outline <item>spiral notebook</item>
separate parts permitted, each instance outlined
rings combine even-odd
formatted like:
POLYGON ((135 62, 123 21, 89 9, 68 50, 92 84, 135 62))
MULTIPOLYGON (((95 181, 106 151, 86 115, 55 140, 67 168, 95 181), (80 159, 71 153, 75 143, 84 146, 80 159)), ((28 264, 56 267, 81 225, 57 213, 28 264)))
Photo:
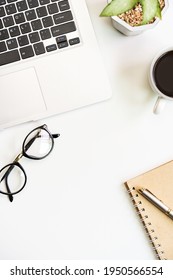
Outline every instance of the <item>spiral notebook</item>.
POLYGON ((138 193, 138 189, 143 188, 149 189, 152 193, 156 196, 172 209, 173 209, 173 161, 169 162, 136 177, 125 182, 125 185, 130 195, 141 220, 148 235, 150 239, 152 245, 156 253, 157 258, 161 260, 173 260, 173 221, 147 200, 140 194, 138 193))

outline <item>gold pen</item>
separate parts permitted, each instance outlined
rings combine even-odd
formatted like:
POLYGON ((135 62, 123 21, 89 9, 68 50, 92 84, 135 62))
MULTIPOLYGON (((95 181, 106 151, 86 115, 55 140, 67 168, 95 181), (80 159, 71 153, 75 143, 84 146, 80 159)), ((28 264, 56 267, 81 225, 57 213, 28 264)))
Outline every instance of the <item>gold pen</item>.
POLYGON ((167 206, 159 199, 147 189, 142 188, 138 190, 139 193, 155 206, 170 218, 173 220, 173 210, 167 206))

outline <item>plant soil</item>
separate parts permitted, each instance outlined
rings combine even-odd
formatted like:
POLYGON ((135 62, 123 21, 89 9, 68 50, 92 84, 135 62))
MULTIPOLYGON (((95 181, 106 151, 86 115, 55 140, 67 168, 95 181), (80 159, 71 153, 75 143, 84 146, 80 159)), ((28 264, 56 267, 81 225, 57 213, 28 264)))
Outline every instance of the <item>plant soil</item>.
MULTIPOLYGON (((142 21, 142 15, 143 17, 142 11, 142 7, 140 3, 138 3, 134 8, 126 12, 119 15, 118 17, 123 20, 127 23, 132 26, 136 26, 141 25, 142 21)), ((162 9, 163 9, 165 5, 165 1, 163 0, 159 0, 161 8, 162 9)), ((156 19, 153 19, 153 20, 148 23, 154 23, 152 22, 156 19)))

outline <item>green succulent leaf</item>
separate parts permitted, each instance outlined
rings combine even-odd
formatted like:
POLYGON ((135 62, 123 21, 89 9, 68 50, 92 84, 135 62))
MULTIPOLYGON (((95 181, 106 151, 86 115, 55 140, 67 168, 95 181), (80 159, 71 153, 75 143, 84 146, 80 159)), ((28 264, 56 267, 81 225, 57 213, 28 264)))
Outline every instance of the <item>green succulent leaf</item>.
POLYGON ((157 12, 156 13, 156 17, 160 18, 161 19, 162 19, 162 15, 161 11, 162 13, 161 8, 159 3, 158 5, 157 12))
POLYGON ((143 25, 148 23, 149 22, 155 17, 157 16, 157 17, 161 18, 161 10, 160 5, 158 1, 159 0, 139 0, 140 4, 141 3, 143 11, 143 20, 141 24, 143 25))
POLYGON ((139 0, 112 0, 112 2, 107 5, 103 10, 99 16, 106 17, 116 16, 127 11, 131 9, 136 5, 139 0))

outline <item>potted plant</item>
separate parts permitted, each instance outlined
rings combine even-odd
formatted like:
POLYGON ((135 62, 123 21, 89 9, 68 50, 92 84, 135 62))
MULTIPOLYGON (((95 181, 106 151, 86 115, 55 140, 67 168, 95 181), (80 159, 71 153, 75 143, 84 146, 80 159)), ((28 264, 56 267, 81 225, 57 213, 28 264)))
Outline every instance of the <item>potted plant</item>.
POLYGON ((126 35, 136 35, 141 33, 146 30, 150 29, 156 26, 162 17, 162 16, 168 7, 168 0, 108 0, 108 3, 99 16, 104 17, 111 17, 113 26, 122 33, 126 35))

